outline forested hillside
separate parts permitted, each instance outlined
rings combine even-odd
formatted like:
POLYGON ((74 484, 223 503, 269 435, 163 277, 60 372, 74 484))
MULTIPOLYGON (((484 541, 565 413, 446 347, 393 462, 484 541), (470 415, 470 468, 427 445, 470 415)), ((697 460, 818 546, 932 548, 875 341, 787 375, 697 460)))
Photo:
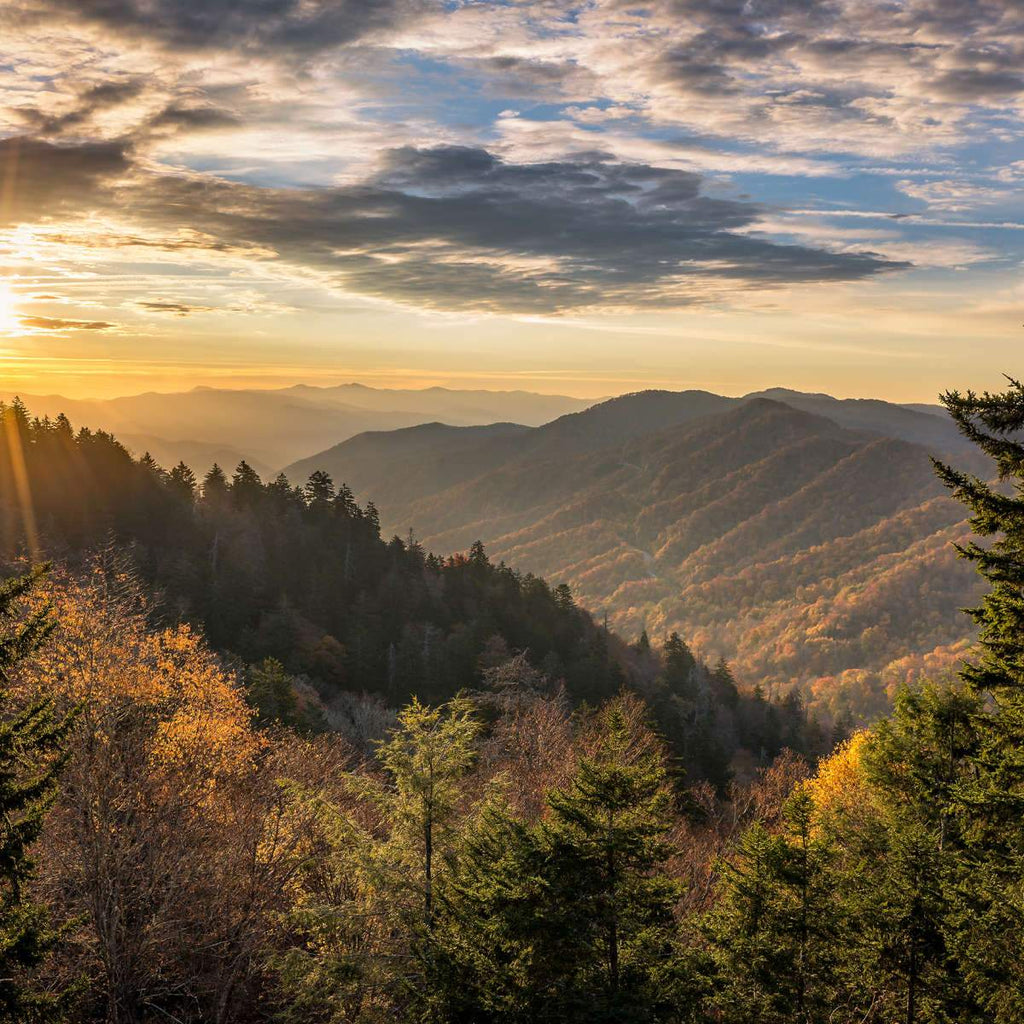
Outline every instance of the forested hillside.
MULTIPOLYGON (((273 661, 245 670, 210 649, 194 625, 165 619, 119 553, 106 550, 71 568, 38 569, 0 582, 0 835, 5 855, 0 860, 0 1016, 11 1021, 224 1024, 1019 1024, 1024 998, 1019 959, 1024 940, 1022 774, 1024 656, 1024 442, 1024 387, 1015 383, 1006 395, 946 395, 962 429, 998 463, 999 488, 954 465, 936 466, 941 482, 967 507, 974 536, 960 549, 984 582, 973 616, 981 639, 956 679, 901 689, 892 712, 818 761, 785 750, 743 779, 698 782, 678 770, 708 729, 666 735, 659 700, 686 714, 700 709, 684 688, 706 680, 718 706, 734 708, 738 724, 760 707, 762 724, 788 708, 741 700, 724 665, 707 674, 677 637, 655 653, 642 637, 622 664, 657 671, 646 697, 624 690, 594 706, 578 706, 523 656, 510 657, 492 642, 473 691, 428 705, 416 699, 356 731, 316 733, 265 698, 284 695, 273 661)), ((1 482, 27 493, 17 451, 37 459, 51 442, 85 452, 80 471, 100 452, 140 482, 155 469, 114 456, 113 441, 25 420, 17 408, 3 413, 21 443, 1 482)), ((602 634, 556 589, 542 613, 556 624, 602 634)), ((500 574, 478 550, 452 566, 483 581, 500 574)), ((227 508, 256 482, 241 472, 219 493, 227 508)), ((321 477, 312 481, 298 514, 316 516, 321 477)), ((370 509, 347 516, 368 526, 358 548, 375 532, 370 509)), ((473 594, 478 610, 495 608, 483 588, 473 594)), ((216 529, 208 556, 220 561, 216 529)))
POLYGON ((950 546, 968 532, 962 512, 945 494, 932 473, 930 454, 952 453, 983 474, 990 471, 981 457, 967 454, 950 421, 897 406, 775 392, 831 414, 829 419, 765 397, 739 402, 701 393, 651 393, 614 400, 531 431, 485 436, 434 426, 357 437, 299 466, 322 464, 361 495, 375 494, 384 522, 393 529, 416 528, 427 544, 442 550, 458 549, 480 536, 496 556, 541 574, 570 581, 582 604, 603 614, 623 633, 679 631, 710 656, 725 655, 745 677, 782 691, 797 683, 822 707, 867 718, 884 710, 899 684, 928 672, 951 671, 970 643, 971 629, 958 610, 971 600, 978 584, 950 546), (885 430, 944 444, 927 448, 885 430), (848 430, 835 419, 877 430, 848 430))
POLYGON ((367 711, 352 695, 371 694, 381 709, 396 708, 414 696, 433 703, 480 686, 486 672, 521 657, 536 686, 552 691, 563 685, 572 704, 599 703, 628 686, 648 701, 687 774, 724 785, 733 769, 765 762, 785 746, 813 755, 829 746, 834 722, 809 722, 799 698, 770 703, 749 683, 740 695, 726 664, 711 666, 694 657, 679 637, 667 639, 664 651, 629 647, 577 605, 570 588, 492 561, 481 544, 470 541, 460 554, 438 558, 410 537, 384 540, 374 504, 359 505, 325 473, 315 472, 303 487, 293 487, 282 477, 265 484, 244 461, 230 478, 215 468, 200 483, 183 463, 167 472, 149 458, 134 460, 110 434, 73 429, 67 419, 33 420, 18 403, 0 408, 7 442, 0 452, 0 552, 7 561, 33 551, 74 569, 99 552, 112 552, 161 595, 161 613, 168 622, 187 621, 202 627, 211 645, 245 665, 251 691, 267 717, 304 718, 307 725, 352 730, 367 711))

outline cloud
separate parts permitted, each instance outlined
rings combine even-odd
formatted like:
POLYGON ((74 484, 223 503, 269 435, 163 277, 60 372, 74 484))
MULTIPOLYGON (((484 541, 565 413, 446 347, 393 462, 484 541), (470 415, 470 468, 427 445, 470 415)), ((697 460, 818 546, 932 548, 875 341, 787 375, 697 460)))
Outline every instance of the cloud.
POLYGON ((138 301, 134 304, 147 313, 165 314, 184 317, 197 313, 210 312, 214 311, 215 307, 165 300, 149 300, 147 301, 138 301))
MULTIPOLYGON (((721 290, 856 280, 906 266, 871 253, 836 253, 804 245, 783 245, 744 234, 764 212, 755 202, 706 195, 701 174, 647 164, 615 162, 603 154, 584 154, 571 161, 509 163, 480 147, 397 148, 385 154, 374 174, 357 183, 329 188, 265 188, 201 176, 163 174, 134 163, 123 151, 107 146, 59 146, 34 142, 17 147, 20 162, 13 207, 43 219, 52 203, 86 199, 79 212, 124 220, 125 230, 91 237, 102 248, 143 246, 173 252, 247 253, 312 271, 343 290, 433 309, 549 313, 584 307, 673 307, 691 304, 721 290)), ((79 230, 67 235, 79 246, 90 235, 79 230)))
POLYGON ((88 331, 103 331, 113 329, 116 325, 106 321, 77 320, 33 315, 20 315, 19 320, 22 327, 34 330, 50 332, 63 332, 75 330, 88 331))
POLYGON ((151 128, 166 128, 196 131, 237 127, 243 123, 242 118, 228 110, 210 106, 186 105, 171 103, 148 120, 147 126, 151 128))
POLYGON ((92 206, 102 204, 107 200, 103 187, 129 171, 132 162, 120 143, 84 143, 76 145, 60 145, 25 137, 13 137, 0 140, 0 224, 55 217, 66 211, 82 214, 92 206))
POLYGON ((255 247, 276 252, 282 260, 320 272, 346 290, 434 309, 550 313, 579 307, 672 306, 692 304, 717 281, 735 289, 860 279, 906 266, 869 253, 835 253, 800 245, 782 245, 742 234, 763 212, 756 203, 705 196, 699 174, 641 164, 620 164, 596 155, 571 161, 511 165, 480 147, 449 146, 426 149, 406 147, 391 151, 373 176, 355 185, 324 189, 273 189, 176 177, 128 187, 120 200, 148 225, 198 226, 220 246, 255 247))
POLYGON ((136 78, 124 78, 104 81, 79 91, 75 97, 70 109, 60 114, 49 113, 36 106, 25 106, 18 109, 18 113, 25 124, 34 134, 53 135, 83 127, 98 113, 121 105, 139 96, 145 90, 142 81, 136 78))
POLYGON ((896 183, 896 187, 904 194, 927 204, 929 208, 942 211, 958 212, 971 209, 981 205, 988 205, 1012 198, 1015 194, 1013 190, 976 182, 944 179, 927 181, 901 180, 896 183))
POLYGON ((172 50, 199 51, 227 49, 257 53, 278 52, 298 55, 312 54, 354 42, 409 17, 423 6, 418 0, 201 0, 15 0, 7 18, 28 26, 49 24, 54 18, 64 18, 123 38, 147 40, 172 50))

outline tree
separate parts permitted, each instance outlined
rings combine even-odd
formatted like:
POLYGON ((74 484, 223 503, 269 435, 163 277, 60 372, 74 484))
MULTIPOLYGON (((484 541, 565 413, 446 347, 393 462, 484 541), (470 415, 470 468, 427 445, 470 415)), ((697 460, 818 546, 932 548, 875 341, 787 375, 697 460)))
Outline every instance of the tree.
POLYGON ((563 905, 562 919, 571 930, 572 1003, 567 1011, 581 1021, 663 1021, 682 1008, 676 1006, 684 976, 673 911, 680 889, 662 869, 671 852, 665 840, 670 826, 670 800, 662 753, 640 718, 643 706, 625 697, 606 704, 600 715, 600 733, 594 752, 581 758, 570 785, 549 794, 551 816, 540 827, 550 873, 549 886, 555 900, 563 905))
POLYGON ((428 931, 433 925, 435 860, 446 833, 450 830, 460 799, 459 782, 475 759, 474 741, 479 731, 474 704, 465 698, 457 698, 437 708, 426 707, 415 699, 399 713, 398 726, 389 740, 380 746, 378 760, 391 777, 393 788, 388 795, 387 802, 391 833, 410 854, 422 893, 424 923, 428 931))
POLYGON ((549 817, 532 826, 511 814, 500 789, 464 835, 457 864, 441 889, 435 977, 437 1004, 447 1019, 500 1024, 557 1024, 660 1022, 688 1020, 697 1003, 673 913, 680 891, 665 870, 670 801, 660 748, 642 723, 640 703, 621 698, 607 705, 598 715, 597 731, 567 784, 548 793, 549 817))
POLYGON ((298 703, 293 687, 292 676, 286 672, 282 664, 274 658, 267 658, 258 664, 247 667, 245 675, 246 698, 255 711, 257 724, 264 725, 275 723, 295 726, 299 724, 298 703))
MULTIPOLYGON (((45 816, 56 798, 58 776, 68 762, 67 736, 72 722, 71 715, 58 716, 53 698, 47 694, 18 709, 11 702, 10 681, 21 664, 41 648, 55 627, 48 605, 24 615, 0 634, 0 800, 0 1021, 25 1022, 44 1018, 57 1007, 57 996, 38 987, 32 975, 56 944, 60 933, 50 925, 48 908, 32 900, 27 890, 36 870, 29 851, 41 833, 45 816)), ((32 593, 43 571, 39 570, 0 583, 0 621, 15 618, 19 604, 32 593)))
POLYGON ((203 500, 208 505, 215 508, 223 505, 227 497, 229 485, 224 470, 215 462, 204 477, 202 487, 203 500))
POLYGON ((723 984, 717 1003, 723 1020, 739 1024, 807 1024, 826 1020, 839 999, 839 939, 842 929, 842 909, 837 898, 833 860, 834 852, 829 836, 814 828, 814 800, 806 789, 799 787, 785 805, 783 833, 775 835, 756 822, 744 835, 724 877, 719 903, 708 920, 708 932, 723 984))
POLYGON ((84 956, 97 976, 93 998, 104 1004, 110 1024, 134 1024, 155 1014, 225 1024, 242 1004, 239 952, 262 927, 257 911, 275 890, 258 879, 266 873, 272 838, 239 827, 243 807, 265 789, 255 773, 266 744, 251 729, 251 714, 236 683, 188 626, 153 629, 147 621, 148 605, 131 580, 109 579, 94 565, 87 584, 60 578, 50 585, 58 623, 49 643, 33 655, 22 676, 27 694, 49 694, 63 706, 78 709, 68 740, 73 756, 43 835, 41 864, 47 885, 61 893, 61 907, 69 919, 82 920, 84 956))
POLYGON ((197 486, 196 478, 191 468, 181 460, 168 474, 167 482, 170 490, 191 506, 194 500, 197 486))
POLYGON ((330 475, 326 471, 317 470, 311 474, 304 488, 305 499, 310 508, 319 512, 325 511, 333 501, 335 497, 333 481, 330 475))
POLYGON ((954 795, 965 848, 958 880, 961 920, 955 939, 968 982, 993 1020, 1004 1023, 1024 1018, 1024 978, 1019 970, 1018 953, 1024 941, 1024 894, 1019 883, 1024 871, 1024 443, 1019 432, 1024 428, 1024 385, 1010 378, 1008 390, 998 394, 948 391, 941 399, 962 433, 995 461, 999 481, 994 484, 936 461, 937 474, 971 513, 971 528, 981 537, 996 537, 987 548, 974 541, 958 548, 960 555, 974 564, 989 586, 981 604, 968 612, 979 626, 980 656, 965 665, 961 674, 971 691, 990 703, 989 709, 979 717, 982 745, 954 795))
POLYGON ((430 1015, 437 1006, 436 961, 437 888, 452 864, 461 818, 462 780, 476 757, 475 740, 479 730, 474 705, 463 697, 432 709, 415 700, 400 712, 397 726, 377 750, 386 778, 382 781, 358 772, 347 776, 347 801, 307 788, 300 801, 316 809, 319 826, 292 918, 297 942, 282 960, 285 992, 298 1020, 376 1021, 409 1011, 410 1000, 430 1015))

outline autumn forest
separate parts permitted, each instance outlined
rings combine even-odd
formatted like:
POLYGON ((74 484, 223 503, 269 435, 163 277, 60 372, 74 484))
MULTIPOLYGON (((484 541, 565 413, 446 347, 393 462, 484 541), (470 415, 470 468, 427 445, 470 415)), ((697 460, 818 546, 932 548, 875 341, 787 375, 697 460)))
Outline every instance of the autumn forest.
POLYGON ((112 435, 33 415, 19 401, 4 406, 0 490, 6 580, 0 588, 3 719, 0 734, 1 1019, 216 1024, 419 1021, 435 1024, 855 1022, 1019 1022, 1024 1014, 1021 977, 1024 747, 1024 388, 1013 381, 1005 394, 946 393, 946 409, 990 472, 981 475, 936 461, 937 477, 966 508, 974 534, 958 551, 978 571, 977 640, 959 671, 898 689, 891 708, 865 722, 809 707, 799 687, 771 694, 720 657, 709 664, 678 634, 621 636, 579 604, 572 590, 492 559, 479 541, 460 554, 431 554, 414 536, 385 538, 377 508, 318 469, 299 487, 282 475, 266 484, 244 460, 230 477, 216 466, 199 480, 184 462, 169 470, 130 454, 112 435))

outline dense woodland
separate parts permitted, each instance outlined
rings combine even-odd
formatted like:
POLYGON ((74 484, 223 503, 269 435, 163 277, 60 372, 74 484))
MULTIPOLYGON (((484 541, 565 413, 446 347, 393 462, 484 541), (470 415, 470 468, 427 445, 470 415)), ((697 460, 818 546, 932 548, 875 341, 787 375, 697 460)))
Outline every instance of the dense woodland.
MULTIPOLYGON (((973 614, 981 640, 958 680, 902 690, 890 715, 824 757, 750 750, 748 770, 714 778, 713 758, 692 748, 725 730, 680 727, 703 706, 732 709, 734 727, 767 701, 738 693, 725 664, 708 671, 676 637, 654 652, 645 637, 627 649, 573 606, 571 595, 489 564, 482 550, 445 563, 377 535, 372 509, 347 510, 344 497, 251 482, 210 479, 199 499, 191 482, 118 454, 114 442, 4 411, 17 433, 3 496, 36 480, 37 544, 64 545, 62 566, 11 576, 0 590, 3 723, 0 727, 0 1021, 212 1022, 542 1024, 546 1022, 836 1024, 1018 1022, 1024 1018, 1024 897, 1024 443, 1024 386, 1000 395, 947 394, 945 403, 967 437, 996 459, 1005 489, 939 464, 939 477, 967 507, 979 539, 961 547, 989 588, 973 614), (428 587, 457 610, 435 622, 442 636, 475 629, 472 669, 441 688, 407 700, 388 664, 396 633, 384 633, 367 698, 349 697, 349 731, 316 728, 328 693, 356 681, 289 661, 290 647, 252 648, 271 616, 330 616, 326 594, 304 599, 284 589, 250 602, 246 620, 221 605, 246 589, 234 573, 313 546, 325 541, 319 558, 344 571, 343 541, 380 559, 343 600, 358 617, 363 602, 386 614, 385 581, 428 587), (72 468, 52 475, 50 505, 40 475, 46 445, 70 467, 95 445, 120 498, 76 486, 72 468), (235 556, 246 526, 262 546, 260 562, 235 556), (264 533, 255 506, 278 498, 282 509, 264 533), (533 590, 545 595, 535 622, 521 612, 533 590), (223 589, 204 601, 200 582, 223 589)), ((339 671, 354 673, 350 634, 318 628, 337 645, 339 671)), ((791 740, 807 742, 808 723, 794 713, 791 740)), ((250 571, 249 593, 272 577, 250 571)), ((288 572, 317 565, 313 552, 288 572)))
POLYGON ((765 764, 784 747, 814 756, 829 748, 835 724, 809 721, 797 694, 772 704, 750 687, 741 695, 726 664, 707 667, 674 635, 655 651, 644 636, 630 649, 576 604, 569 589, 491 562, 481 544, 444 560, 423 551, 413 538, 382 540, 375 506, 358 507, 348 489, 316 470, 301 489, 281 477, 265 485, 243 461, 230 479, 215 466, 200 483, 183 463, 167 473, 146 456, 135 461, 110 434, 73 429, 66 419, 33 420, 17 402, 3 412, 9 444, 0 451, 1 548, 10 559, 33 545, 58 563, 75 566, 101 551, 121 569, 129 567, 162 598, 156 614, 166 622, 187 621, 202 629, 209 645, 242 666, 258 698, 296 703, 307 724, 359 731, 366 707, 352 696, 365 693, 395 709, 413 697, 433 704, 480 685, 485 671, 521 655, 548 688, 564 687, 571 702, 598 704, 627 685, 646 698, 690 778, 726 783, 734 758, 765 764), (21 452, 23 474, 9 454, 21 452), (25 509, 34 516, 26 531, 25 509))
POLYGON ((966 447, 951 419, 877 402, 845 402, 781 391, 737 401, 697 392, 643 392, 619 397, 537 428, 454 428, 438 424, 360 435, 295 466, 305 474, 318 467, 351 484, 358 498, 377 501, 382 522, 402 532, 412 525, 434 549, 456 550, 483 536, 492 554, 547 578, 569 581, 582 605, 607 612, 613 628, 624 634, 680 632, 695 648, 726 656, 742 678, 759 680, 774 695, 799 686, 813 708, 867 722, 886 710, 900 685, 944 669, 951 674, 975 635, 960 609, 981 594, 969 565, 957 562, 953 545, 970 534, 961 505, 952 500, 932 471, 930 454, 990 477, 992 463, 966 447))

